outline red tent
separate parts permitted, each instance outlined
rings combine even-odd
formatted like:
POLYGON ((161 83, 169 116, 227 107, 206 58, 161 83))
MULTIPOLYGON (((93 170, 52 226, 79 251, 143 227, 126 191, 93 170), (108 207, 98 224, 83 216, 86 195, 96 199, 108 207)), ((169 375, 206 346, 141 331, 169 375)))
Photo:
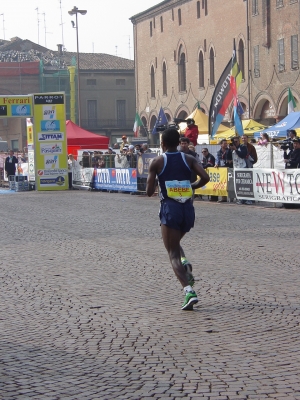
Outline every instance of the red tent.
POLYGON ((103 149, 107 150, 109 145, 109 138, 105 136, 98 135, 81 128, 70 120, 67 120, 66 123, 67 143, 68 149, 68 153, 77 154, 77 150, 84 149, 103 149))

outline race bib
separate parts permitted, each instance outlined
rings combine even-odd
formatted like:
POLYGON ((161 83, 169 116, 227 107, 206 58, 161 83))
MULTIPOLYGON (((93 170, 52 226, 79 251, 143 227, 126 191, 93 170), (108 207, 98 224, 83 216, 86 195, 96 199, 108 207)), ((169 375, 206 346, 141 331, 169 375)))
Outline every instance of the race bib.
POLYGON ((181 203, 184 203, 191 198, 192 198, 193 192, 190 181, 186 180, 184 181, 180 181, 175 180, 171 181, 166 181, 165 184, 167 192, 168 197, 181 203))

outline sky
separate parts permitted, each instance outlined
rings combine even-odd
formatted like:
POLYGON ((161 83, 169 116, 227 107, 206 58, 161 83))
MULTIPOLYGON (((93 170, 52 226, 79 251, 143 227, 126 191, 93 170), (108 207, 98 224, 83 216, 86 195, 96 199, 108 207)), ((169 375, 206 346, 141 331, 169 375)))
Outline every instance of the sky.
POLYGON ((63 43, 67 51, 76 52, 76 29, 72 28, 71 20, 75 21, 75 16, 71 16, 67 13, 75 6, 81 10, 88 10, 85 16, 78 14, 78 25, 79 51, 87 53, 105 53, 130 59, 134 57, 133 40, 133 26, 129 18, 161 2, 162 0, 79 0, 1 0, 0 7, 0 39, 9 40, 16 36, 22 39, 27 39, 53 50, 57 50, 57 44, 63 43))

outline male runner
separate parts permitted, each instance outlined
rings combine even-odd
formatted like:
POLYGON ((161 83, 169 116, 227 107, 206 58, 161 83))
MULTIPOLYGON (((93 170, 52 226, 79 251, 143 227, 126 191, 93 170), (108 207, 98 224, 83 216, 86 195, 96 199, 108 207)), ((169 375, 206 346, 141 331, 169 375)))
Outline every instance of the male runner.
POLYGON ((149 197, 153 195, 156 187, 156 175, 159 182, 161 203, 160 212, 161 230, 164 244, 169 255, 170 261, 176 276, 184 288, 185 298, 184 302, 182 306, 182 310, 193 310, 193 305, 198 302, 197 296, 188 280, 192 277, 186 271, 181 261, 181 252, 180 242, 183 236, 194 226, 195 214, 192 200, 193 190, 204 186, 209 180, 209 176, 193 156, 178 151, 177 148, 179 144, 180 135, 176 129, 172 128, 168 128, 162 134, 162 146, 164 154, 154 158, 149 168, 149 172, 147 182, 146 192, 149 197), (192 171, 194 171, 201 179, 191 183, 190 182, 192 171))

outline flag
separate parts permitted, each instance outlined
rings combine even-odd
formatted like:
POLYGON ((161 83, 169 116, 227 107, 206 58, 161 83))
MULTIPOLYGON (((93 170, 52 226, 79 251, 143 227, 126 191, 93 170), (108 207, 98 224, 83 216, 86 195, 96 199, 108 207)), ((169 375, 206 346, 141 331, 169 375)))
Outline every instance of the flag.
POLYGON ((290 113, 295 111, 296 105, 296 103, 291 91, 289 87, 288 92, 288 114, 290 114, 290 113))
POLYGON ((134 125, 133 127, 134 137, 138 137, 139 127, 143 126, 143 124, 138 113, 139 112, 136 112, 134 125))
POLYGON ((225 113, 233 98, 233 96, 230 85, 231 67, 231 59, 226 66, 215 88, 212 98, 209 113, 209 134, 213 137, 216 133, 224 117, 225 113))
POLYGON ((241 136, 243 135, 243 128, 238 110, 243 107, 239 104, 237 91, 240 84, 242 80, 242 72, 241 72, 237 61, 236 54, 235 39, 234 41, 234 45, 232 58, 231 67, 230 86, 232 91, 234 102, 234 120, 235 130, 238 135, 241 136))
POLYGON ((152 131, 152 134, 157 134, 157 127, 161 125, 167 125, 168 123, 168 121, 162 108, 161 106, 158 117, 155 123, 154 127, 152 131))

